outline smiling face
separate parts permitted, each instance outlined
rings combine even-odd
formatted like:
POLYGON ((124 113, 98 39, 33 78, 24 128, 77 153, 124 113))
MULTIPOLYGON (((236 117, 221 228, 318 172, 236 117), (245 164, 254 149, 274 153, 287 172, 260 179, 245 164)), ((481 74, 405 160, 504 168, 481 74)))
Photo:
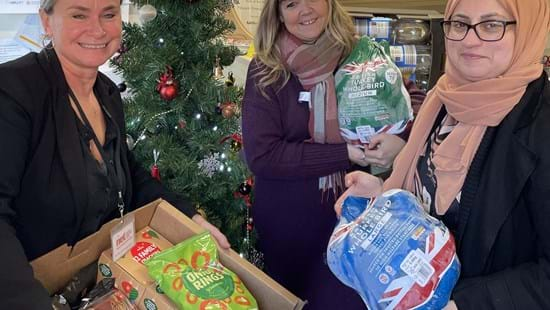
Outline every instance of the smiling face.
MULTIPOLYGON (((502 40, 494 42, 486 42, 479 39, 472 28, 469 30, 463 41, 456 41, 446 40, 447 59, 456 69, 459 74, 467 80, 472 82, 497 77, 506 72, 510 66, 513 54, 515 41, 515 25, 506 26, 506 30, 502 40)), ((469 24, 474 24, 488 20, 509 21, 513 20, 512 16, 495 0, 462 0, 456 7, 450 19, 454 21, 460 21, 469 24)))
POLYGON ((329 9, 328 0, 281 0, 279 6, 282 21, 289 32, 298 38, 305 42, 310 42, 318 39, 325 29, 327 25, 329 9))
POLYGON ((96 69, 105 62, 118 50, 121 40, 121 29, 120 0, 57 0, 50 14, 41 10, 40 14, 45 33, 51 37, 56 52, 63 66, 70 66, 78 68, 85 68, 96 69))

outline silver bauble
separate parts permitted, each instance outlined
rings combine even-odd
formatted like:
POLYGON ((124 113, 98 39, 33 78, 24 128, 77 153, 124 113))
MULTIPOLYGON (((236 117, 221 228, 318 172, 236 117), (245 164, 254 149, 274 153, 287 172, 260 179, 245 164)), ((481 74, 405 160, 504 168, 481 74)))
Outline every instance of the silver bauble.
POLYGON ((140 20, 142 23, 146 23, 155 19, 157 15, 157 11, 155 7, 149 4, 147 4, 142 6, 139 10, 139 16, 140 20))

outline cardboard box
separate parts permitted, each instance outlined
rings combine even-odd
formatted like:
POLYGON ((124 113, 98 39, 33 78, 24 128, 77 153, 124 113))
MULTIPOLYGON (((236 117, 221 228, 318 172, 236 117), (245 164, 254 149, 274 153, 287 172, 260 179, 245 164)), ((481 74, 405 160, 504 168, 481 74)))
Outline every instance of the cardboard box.
MULTIPOLYGON (((73 247, 62 246, 31 262, 36 277, 46 288, 51 293, 58 291, 83 267, 97 260, 102 252, 110 248, 110 230, 118 223, 116 219, 104 225, 96 233, 82 240, 73 247)), ((254 296, 262 310, 287 310, 302 309, 305 303, 253 265, 239 256, 239 254, 232 250, 226 251, 220 250, 219 256, 222 264, 237 274, 254 296)), ((176 244, 204 230, 200 226, 165 201, 158 200, 134 211, 136 231, 148 226, 158 232, 170 242, 176 244)))

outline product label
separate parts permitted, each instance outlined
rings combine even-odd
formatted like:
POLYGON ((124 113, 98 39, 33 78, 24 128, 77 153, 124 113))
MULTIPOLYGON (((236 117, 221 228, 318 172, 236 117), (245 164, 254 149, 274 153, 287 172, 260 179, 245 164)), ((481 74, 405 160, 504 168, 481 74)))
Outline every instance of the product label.
POLYGON ((115 226, 111 231, 111 240, 113 261, 117 261, 121 257, 125 255, 135 243, 135 223, 133 214, 129 214, 123 217, 125 219, 115 226))
POLYGON ((143 302, 146 310, 158 310, 158 307, 157 307, 155 302, 151 299, 147 298, 145 298, 143 302))
POLYGON ((194 272, 190 267, 182 276, 185 287, 193 294, 203 299, 215 299, 222 300, 231 296, 235 289, 233 281, 230 275, 222 273, 215 272, 210 269, 195 271, 194 272))
POLYGON ((155 253, 161 252, 161 249, 156 245, 152 243, 141 241, 142 242, 138 242, 132 247, 131 252, 133 259, 139 263, 144 264, 142 263, 152 257, 155 253))
POLYGON ((105 264, 102 263, 98 265, 98 268, 100 272, 103 276, 108 278, 112 277, 112 272, 110 268, 105 264))
POLYGON ((435 270, 425 258, 423 253, 418 249, 410 252, 405 258, 401 264, 400 267, 405 273, 413 278, 419 285, 424 286, 428 283, 429 279, 431 278, 435 271, 435 270))

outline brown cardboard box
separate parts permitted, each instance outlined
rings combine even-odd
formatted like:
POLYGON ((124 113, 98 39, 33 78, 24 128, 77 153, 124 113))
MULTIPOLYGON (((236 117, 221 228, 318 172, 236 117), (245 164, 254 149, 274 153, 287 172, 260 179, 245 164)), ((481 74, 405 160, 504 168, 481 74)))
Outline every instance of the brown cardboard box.
MULTIPOLYGON (((98 259, 101 253, 110 247, 110 230, 118 223, 116 219, 104 225, 96 233, 82 240, 72 248, 64 245, 31 262, 34 269, 35 277, 52 293, 62 288, 78 270, 98 259)), ((235 272, 246 285, 257 300, 260 310, 285 310, 302 309, 305 303, 273 280, 260 270, 242 258, 234 250, 226 251, 220 250, 220 260, 224 266, 235 272)), ((171 243, 176 244, 203 230, 200 226, 165 201, 158 200, 134 211, 136 230, 139 230, 148 225, 167 239, 171 243)))

